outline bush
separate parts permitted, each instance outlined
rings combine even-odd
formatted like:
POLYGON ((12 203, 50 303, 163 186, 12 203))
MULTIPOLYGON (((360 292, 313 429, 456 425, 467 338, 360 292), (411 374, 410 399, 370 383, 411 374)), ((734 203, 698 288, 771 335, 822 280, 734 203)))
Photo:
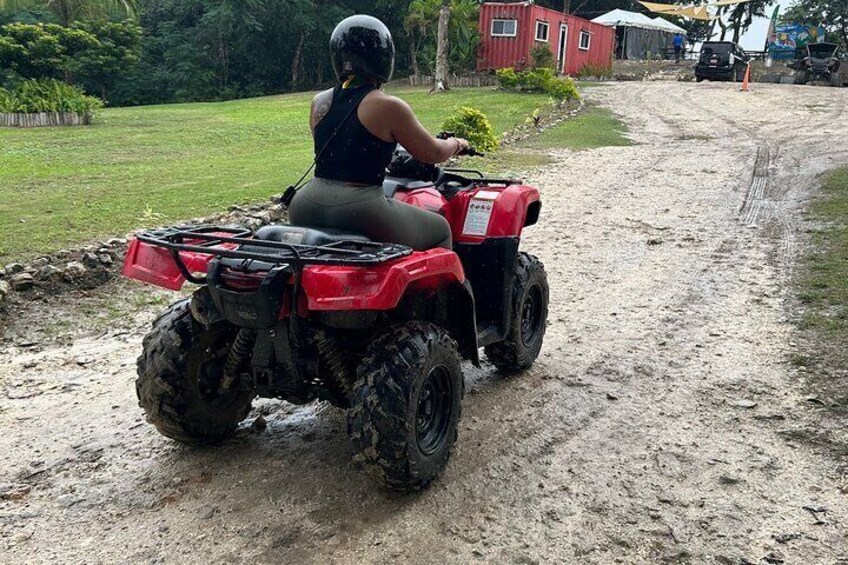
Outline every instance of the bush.
POLYGON ((511 90, 518 89, 519 83, 519 77, 514 68, 503 68, 495 71, 496 76, 500 87, 504 89, 511 90))
POLYGON ((579 100, 580 95, 574 83, 570 78, 562 79, 558 78, 552 68, 541 68, 518 72, 511 68, 497 70, 496 74, 501 88, 508 90, 513 90, 525 92, 539 92, 548 94, 558 102, 579 100))
POLYGON ((612 68, 611 64, 607 65, 588 63, 581 68, 578 74, 578 78, 590 78, 594 77, 601 78, 608 78, 612 76, 612 68))
POLYGON ((102 107, 102 102, 97 98, 85 95, 81 89, 53 79, 23 81, 10 90, 0 88, 0 112, 5 113, 73 112, 83 114, 91 112, 102 107))
POLYGON ((485 114, 473 108, 463 107, 455 111, 443 124, 442 130, 453 132, 456 136, 467 139, 474 149, 487 152, 497 150, 499 142, 494 132, 494 128, 485 114))
POLYGON ((544 68, 555 69, 555 64, 553 53, 547 45, 543 44, 537 44, 531 51, 532 69, 540 69, 544 68))

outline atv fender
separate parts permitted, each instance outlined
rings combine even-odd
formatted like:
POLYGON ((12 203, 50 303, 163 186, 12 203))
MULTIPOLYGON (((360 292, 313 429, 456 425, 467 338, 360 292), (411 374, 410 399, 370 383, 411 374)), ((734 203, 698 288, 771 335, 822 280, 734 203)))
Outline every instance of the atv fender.
POLYGON ((310 266, 304 269, 301 283, 307 298, 307 310, 312 311, 393 310, 409 290, 437 290, 452 284, 462 284, 465 280, 464 270, 458 257, 453 251, 439 248, 415 253, 405 258, 382 265, 367 268, 351 266, 310 266))
MULTIPOLYGON (((177 291, 182 288, 186 280, 169 250, 133 239, 128 248, 122 272, 123 276, 170 290, 177 291)), ((190 273, 206 273, 209 262, 213 259, 213 255, 188 252, 180 252, 179 257, 190 273)))

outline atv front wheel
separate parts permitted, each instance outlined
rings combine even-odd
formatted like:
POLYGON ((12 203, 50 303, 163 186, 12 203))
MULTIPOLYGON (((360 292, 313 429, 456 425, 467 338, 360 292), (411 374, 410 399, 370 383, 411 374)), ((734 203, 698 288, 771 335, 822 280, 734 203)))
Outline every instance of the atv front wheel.
POLYGON ((519 253, 513 286, 513 316, 505 340, 485 347, 486 357, 502 372, 513 373, 529 368, 538 356, 542 346, 547 324, 549 296, 549 286, 543 264, 535 256, 524 253, 519 253))
POLYGON ((218 442, 232 434, 238 425, 248 414, 254 394, 250 387, 242 387, 238 379, 224 392, 220 391, 225 362, 238 330, 228 324, 218 324, 207 330, 193 319, 187 299, 174 304, 154 322, 153 329, 143 340, 143 352, 138 361, 138 376, 136 388, 140 406, 144 409, 148 421, 167 437, 184 443, 197 444, 218 442))
POLYGON ((428 323, 411 322, 389 329, 372 342, 358 372, 359 377, 348 416, 348 430, 354 451, 354 460, 365 464, 367 472, 391 489, 401 491, 415 491, 424 488, 441 475, 446 466, 456 439, 464 387, 464 381, 456 342, 442 329, 428 323))

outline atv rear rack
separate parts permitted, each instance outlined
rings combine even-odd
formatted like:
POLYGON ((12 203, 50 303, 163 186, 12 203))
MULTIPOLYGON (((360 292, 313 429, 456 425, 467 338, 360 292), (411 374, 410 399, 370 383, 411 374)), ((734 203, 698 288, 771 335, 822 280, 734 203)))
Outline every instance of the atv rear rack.
POLYGON ((180 256, 181 252, 210 255, 214 257, 241 260, 248 262, 255 261, 271 265, 287 264, 296 268, 308 265, 355 266, 373 266, 389 262, 409 255, 414 251, 409 247, 396 244, 343 240, 320 246, 295 244, 251 238, 253 232, 244 228, 203 225, 194 227, 170 227, 143 232, 136 236, 139 242, 169 250, 181 272, 191 282, 201 282, 189 272, 180 256))

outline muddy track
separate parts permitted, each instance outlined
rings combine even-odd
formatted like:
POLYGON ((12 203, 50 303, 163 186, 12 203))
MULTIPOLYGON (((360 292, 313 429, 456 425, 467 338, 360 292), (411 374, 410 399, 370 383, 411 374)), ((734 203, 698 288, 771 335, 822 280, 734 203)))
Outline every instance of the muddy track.
POLYGON ((551 280, 551 318, 542 358, 525 376, 504 380, 489 366, 465 369, 468 391, 458 445, 446 476, 421 496, 401 497, 382 492, 351 464, 342 413, 323 406, 292 407, 278 402, 259 402, 242 430, 224 446, 196 451, 170 443, 145 424, 133 398, 134 367, 142 334, 161 305, 160 295, 129 284, 113 284, 94 296, 65 297, 53 303, 22 313, 0 346, 0 435, 0 562, 321 563, 403 562, 424 563, 841 563, 848 559, 848 487, 836 461, 813 445, 818 422, 788 357, 791 352, 786 280, 797 251, 796 215, 822 172, 848 160, 844 139, 848 90, 834 90, 826 101, 807 88, 759 84, 747 95, 731 84, 626 83, 590 90, 593 101, 610 107, 629 124, 634 146, 556 153, 556 163, 535 175, 544 201, 541 223, 527 232, 523 247, 543 259, 551 280), (261 413, 268 422, 267 431, 253 433, 249 423, 261 413))

